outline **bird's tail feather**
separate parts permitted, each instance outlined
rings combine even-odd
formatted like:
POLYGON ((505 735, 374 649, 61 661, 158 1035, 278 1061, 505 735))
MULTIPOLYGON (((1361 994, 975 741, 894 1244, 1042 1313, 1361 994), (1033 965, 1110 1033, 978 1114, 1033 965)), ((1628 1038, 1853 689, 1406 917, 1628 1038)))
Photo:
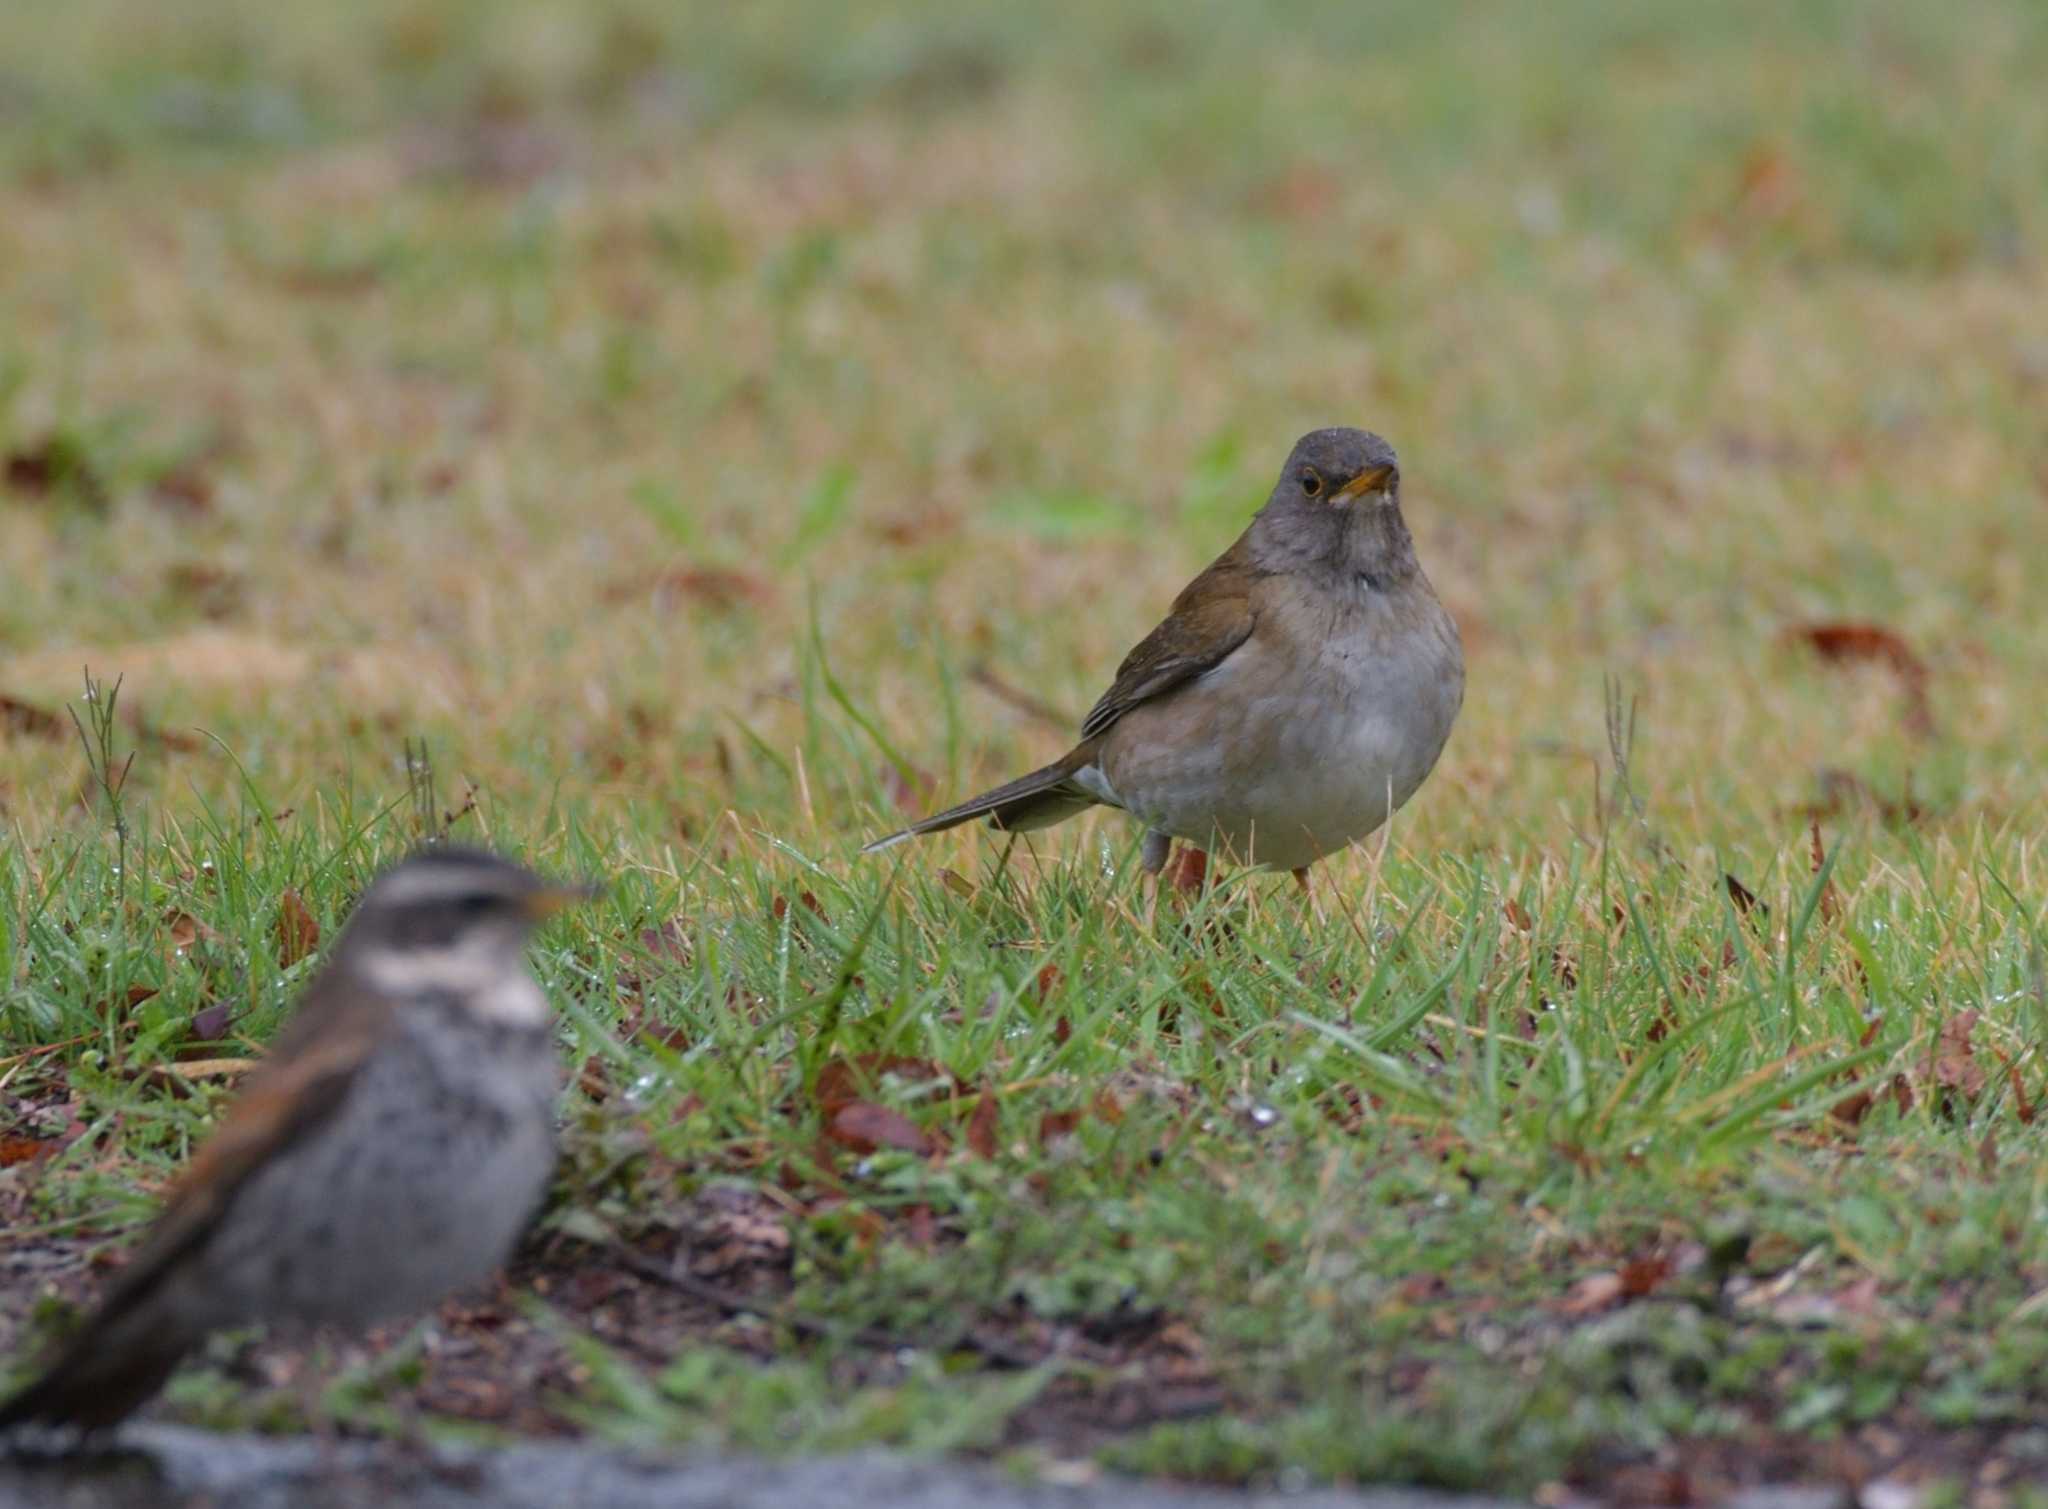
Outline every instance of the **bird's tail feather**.
POLYGON ((941 812, 928 816, 897 832, 865 845, 862 853, 876 852, 912 837, 948 829, 987 815, 996 827, 1010 831, 1028 831, 1049 826, 1098 803, 1100 799, 1073 781, 1076 763, 1073 754, 941 812))
POLYGON ((177 1327, 109 1324, 98 1318, 87 1325, 40 1378, 0 1405, 0 1432, 31 1423, 89 1431, 111 1427, 135 1412, 162 1388, 193 1342, 177 1327))

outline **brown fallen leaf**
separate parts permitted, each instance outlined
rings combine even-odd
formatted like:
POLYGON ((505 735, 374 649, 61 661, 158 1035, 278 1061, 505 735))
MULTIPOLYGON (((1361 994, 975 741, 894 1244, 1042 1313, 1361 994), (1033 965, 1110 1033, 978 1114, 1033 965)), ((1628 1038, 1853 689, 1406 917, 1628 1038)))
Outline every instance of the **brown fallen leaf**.
MULTIPOLYGON (((1810 824, 1810 866, 1812 874, 1819 875, 1825 865, 1826 856, 1817 818, 1810 824)), ((1819 901, 1819 913, 1823 920, 1831 923, 1837 919, 1840 908, 1831 877, 1824 885, 1819 901)))
POLYGON ((144 1077, 160 1085, 179 1098, 188 1094, 190 1085, 198 1081, 236 1079, 258 1066, 258 1060, 244 1057, 220 1057, 182 1062, 153 1064, 145 1072, 144 1077))
POLYGON ((635 575, 609 585, 603 592, 605 602, 618 603, 650 595, 657 610, 666 611, 679 600, 694 600, 723 613, 745 606, 766 605, 774 600, 774 589, 765 579, 742 572, 713 567, 676 567, 665 570, 635 575))
POLYGON ((1923 736, 1932 735, 1934 727, 1929 698, 1930 672, 1926 664, 1898 633, 1880 624, 1853 621, 1834 621, 1795 625, 1786 631, 1787 637, 1814 650, 1823 659, 1833 664, 1880 663, 1892 672, 1906 698, 1905 725, 1910 732, 1923 736))
POLYGON ((687 927, 679 917, 658 926, 644 929, 639 934, 640 945, 652 958, 663 963, 687 969, 693 962, 693 952, 687 927))
POLYGON ((2037 1108, 2029 1096, 2017 1064, 2000 1051, 1999 1056, 2007 1074, 2009 1086, 2013 1094, 2016 1114, 2022 1125, 2031 1125, 2036 1118, 2037 1108))
POLYGON ((886 1075, 902 1080, 952 1079, 947 1071, 934 1061, 906 1056, 869 1053, 831 1060, 820 1070, 813 1092, 813 1100, 828 1123, 841 1108, 863 1098, 864 1089, 879 1085, 886 1075))
POLYGON ((992 1087, 982 1091, 968 1122, 965 1137, 968 1148, 983 1159, 994 1159, 999 1153, 999 1110, 997 1093, 992 1087))
POLYGON ((1629 1260, 1619 1271, 1622 1295, 1626 1298, 1640 1298, 1655 1292, 1675 1271, 1675 1261, 1672 1253, 1660 1251, 1629 1260))
POLYGON ((1514 898, 1508 898, 1503 901, 1503 914, 1516 931, 1526 934, 1531 932, 1534 925, 1532 917, 1514 898))
POLYGON ((866 1154, 887 1147, 920 1154, 930 1153, 936 1145, 927 1134, 899 1111, 873 1102, 856 1100, 840 1107, 831 1117, 827 1125, 827 1135, 834 1141, 857 1153, 866 1154))
POLYGON ((0 467, 0 477, 9 490, 28 497, 45 498, 61 488, 69 488, 77 499, 95 511, 106 507, 109 492, 82 444, 68 434, 57 433, 8 453, 0 467))
POLYGON ((1761 914, 1768 917, 1769 909, 1744 883, 1731 873, 1724 873, 1723 881, 1728 894, 1739 912, 1747 916, 1761 907, 1761 914))
POLYGON ((1558 1306, 1559 1313, 1569 1318, 1583 1318, 1611 1308, 1623 1299, 1626 1289, 1622 1276, 1615 1272, 1601 1272, 1584 1277, 1575 1282, 1558 1306))
POLYGON ((191 1038, 204 1042, 217 1042, 224 1039, 234 1018, 233 1009, 225 1003, 216 1003, 195 1013, 191 1021, 189 1032, 191 1038))
POLYGON ((1780 143, 1765 141, 1751 146, 1740 167, 1738 209, 1742 219, 1768 221, 1782 219, 1798 207, 1804 195, 1801 176, 1785 148, 1780 143))
POLYGON ((1987 1084, 1986 1071, 1976 1058, 1973 1037, 1981 1013, 1974 1008, 1955 1013, 1943 1023, 1938 1034, 1933 1063, 1933 1082, 1940 1093, 1943 1109, 1952 1113, 1951 1096, 1958 1096, 1966 1104, 1975 1101, 1987 1084))
POLYGON ((12 735, 62 741, 70 738, 73 733, 65 719, 48 710, 5 694, 0 694, 0 731, 12 735))
POLYGON ((289 968, 312 953, 319 946, 320 930, 317 922, 295 889, 287 888, 281 895, 275 929, 280 967, 289 968))
POLYGON ((1080 1124, 1082 1113, 1078 1111, 1045 1112, 1041 1117, 1039 1127, 1039 1141, 1042 1146, 1063 1138, 1072 1136, 1080 1124))
POLYGON ((37 1161, 56 1152, 62 1145, 59 1141, 13 1136, 0 1136, 0 1169, 37 1161))

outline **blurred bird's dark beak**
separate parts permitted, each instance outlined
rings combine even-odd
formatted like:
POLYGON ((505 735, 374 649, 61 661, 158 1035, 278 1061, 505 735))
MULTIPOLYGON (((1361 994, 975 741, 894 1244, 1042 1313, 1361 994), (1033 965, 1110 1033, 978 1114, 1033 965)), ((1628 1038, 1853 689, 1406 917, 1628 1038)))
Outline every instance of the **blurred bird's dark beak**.
POLYGON ((1336 492, 1333 497, 1333 502, 1347 501, 1362 496, 1383 491, 1389 487, 1398 475, 1396 467, 1388 465, 1370 468, 1360 473, 1336 492))

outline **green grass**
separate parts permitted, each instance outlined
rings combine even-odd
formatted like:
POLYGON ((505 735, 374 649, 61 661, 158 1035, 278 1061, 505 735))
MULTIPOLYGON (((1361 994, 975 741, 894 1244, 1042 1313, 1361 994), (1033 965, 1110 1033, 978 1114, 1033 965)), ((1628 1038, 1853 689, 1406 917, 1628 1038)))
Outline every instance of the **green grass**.
MULTIPOLYGON (((1123 1467, 1226 1478, 1371 1477, 1520 1488, 1707 1440, 2017 1439, 2044 1400, 2043 1071, 2043 528, 2048 24, 2036 5, 1430 6, 887 8, 411 5, 89 4, 0 14, 0 693, 59 718, 0 712, 0 1138, 77 1132, 42 1172, 0 1171, 24 1202, 6 1243, 129 1233, 225 1099, 150 1066, 259 1048, 317 960, 279 961, 287 890, 330 938, 373 869, 441 828, 612 886, 535 954, 564 1012, 564 1062, 603 1064, 604 1102, 573 1089, 556 1231, 631 1241, 721 1181, 782 1190, 793 1254, 787 1305, 831 1334, 773 1333, 772 1364, 706 1344, 658 1364, 582 1341, 578 1418, 631 1439, 1067 1451, 1031 1410, 1131 1383, 1106 1364, 995 1372, 950 1343, 990 1315, 1067 1324, 1156 1308, 1185 1326, 1229 1408, 1077 1445, 1123 1467), (1386 841, 1323 868, 1319 927, 1284 884, 1239 875, 1193 911, 1149 902, 1130 830, 1104 818, 1001 849, 977 831, 862 860, 864 837, 1058 751, 1062 733, 990 689, 986 672, 1074 716, 1187 577, 1238 530, 1297 432, 1364 422, 1401 447, 1423 559, 1466 632, 1472 691, 1444 764, 1386 841), (890 1056, 944 1069, 863 1086, 945 1146, 929 1154, 822 1145, 821 1073, 890 1056), (1785 632, 1830 617, 1885 623, 1926 660, 1933 732, 1916 732, 1883 668, 1824 666, 1785 632), (124 849, 68 720, 82 669, 121 682, 124 849), (1574 1304, 1575 1284, 1670 1257, 1678 1269, 1608 1310, 1574 1304), (1605 724, 1610 674, 1638 709, 1625 782, 1605 724), (1945 1024, 1978 1011, 1969 1053, 1940 1051, 1945 1024), (995 1156, 969 1139, 983 1097, 995 1098, 995 1156), (862 1327, 926 1344, 879 1363, 862 1327), (439 784, 430 804, 406 741, 423 738, 439 784)), ((172 1401, 194 1418, 233 1419, 238 1391, 200 1373, 172 1401)))

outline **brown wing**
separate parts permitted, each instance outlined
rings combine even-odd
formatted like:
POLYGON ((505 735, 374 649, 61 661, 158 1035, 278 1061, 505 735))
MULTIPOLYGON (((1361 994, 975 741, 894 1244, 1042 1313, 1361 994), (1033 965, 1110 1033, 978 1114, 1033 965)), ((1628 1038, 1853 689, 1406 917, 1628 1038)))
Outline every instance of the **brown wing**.
POLYGON ((1253 587, 1263 573, 1251 563, 1245 537, 1241 539, 1192 581, 1175 600, 1167 618, 1130 652, 1119 668, 1113 684, 1088 714, 1080 730, 1084 741, 1105 732, 1129 710, 1216 666, 1248 639, 1254 625, 1253 587))
POLYGON ((338 975, 331 966, 312 983, 287 1029, 218 1127, 169 1190, 164 1207, 135 1258, 124 1269, 102 1304, 101 1319, 111 1319, 147 1295, 175 1262, 212 1232, 249 1176, 334 1114, 359 1070, 393 1022, 394 1004, 358 979, 338 975))

